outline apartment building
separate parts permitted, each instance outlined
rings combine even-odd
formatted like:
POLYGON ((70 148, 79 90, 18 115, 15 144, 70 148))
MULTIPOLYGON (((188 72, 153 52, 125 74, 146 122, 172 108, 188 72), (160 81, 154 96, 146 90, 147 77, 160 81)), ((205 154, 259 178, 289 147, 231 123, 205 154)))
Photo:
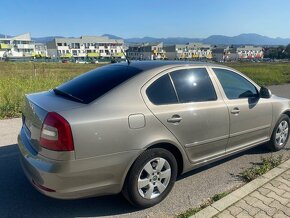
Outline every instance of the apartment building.
POLYGON ((124 44, 124 41, 120 39, 117 40, 113 39, 109 39, 108 37, 96 36, 82 36, 78 38, 56 38, 52 41, 47 44, 47 52, 50 57, 69 58, 81 59, 88 58, 125 58, 122 52, 124 44))
POLYGON ((203 59, 211 59, 212 57, 212 55, 211 46, 206 44, 198 43, 189 43, 187 44, 179 44, 166 46, 165 45, 164 50, 166 52, 166 56, 169 60, 188 59, 186 60, 203 59))
POLYGON ((46 44, 40 43, 35 43, 35 51, 33 52, 33 56, 37 58, 37 57, 39 58, 48 57, 47 48, 46 44))
POLYGON ((165 53, 166 51, 166 55, 167 59, 172 60, 177 60, 187 58, 189 55, 188 47, 186 45, 182 44, 174 44, 176 45, 172 45, 166 46, 164 48, 165 53))
POLYGON ((35 44, 31 37, 29 33, 24 34, 13 37, 0 38, 0 57, 1 59, 8 58, 31 58, 35 50, 35 44))
POLYGON ((187 44, 189 52, 189 57, 193 59, 212 59, 212 49, 211 45, 200 43, 190 43, 188 44, 187 44))
POLYGON ((263 49, 262 47, 258 46, 244 46, 242 47, 238 47, 237 49, 237 53, 239 57, 239 59, 263 59, 264 54, 263 49))
POLYGON ((232 47, 228 46, 223 47, 221 46, 217 47, 212 48, 212 56, 214 61, 221 62, 237 61, 239 58, 238 54, 237 53, 237 48, 232 47))
POLYGON ((163 44, 162 42, 160 43, 148 43, 137 45, 130 45, 126 52, 127 55, 130 60, 158 60, 165 59, 166 57, 165 52, 163 48, 163 44))

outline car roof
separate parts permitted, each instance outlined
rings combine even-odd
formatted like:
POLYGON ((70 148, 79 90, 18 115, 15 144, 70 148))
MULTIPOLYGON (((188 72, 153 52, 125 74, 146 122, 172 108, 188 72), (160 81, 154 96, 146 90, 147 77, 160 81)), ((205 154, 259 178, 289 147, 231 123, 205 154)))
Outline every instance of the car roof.
MULTIPOLYGON (((188 61, 158 61, 154 60, 156 61, 130 61, 130 62, 129 66, 132 67, 139 69, 143 71, 151 70, 157 68, 167 67, 180 66, 186 66, 184 65, 191 66, 218 66, 227 68, 226 67, 226 66, 219 65, 211 63, 206 62, 188 61)), ((126 62, 122 62, 124 63, 117 63, 114 65, 119 65, 128 66, 128 63, 126 62)))

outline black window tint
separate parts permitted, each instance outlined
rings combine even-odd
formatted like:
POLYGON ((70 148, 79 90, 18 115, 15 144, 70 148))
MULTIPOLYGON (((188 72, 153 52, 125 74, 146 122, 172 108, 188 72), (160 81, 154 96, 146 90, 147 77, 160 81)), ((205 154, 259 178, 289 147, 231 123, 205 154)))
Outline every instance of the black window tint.
POLYGON ((215 68, 213 69, 221 84, 228 99, 236 99, 243 98, 256 97, 258 94, 256 89, 255 86, 246 79, 238 74, 232 71, 224 69, 215 68))
POLYGON ((180 70, 170 73, 171 76, 173 80, 180 103, 193 102, 212 101, 217 99, 217 98, 213 85, 206 69, 204 68, 194 68, 192 69, 180 70))
POLYGON ((99 97, 103 95, 115 87, 141 72, 141 70, 133 67, 122 65, 110 65, 101 67, 84 74, 75 78, 74 79, 63 84, 58 87, 59 92, 54 92, 61 94, 61 92, 66 94, 66 96, 71 96, 71 99, 78 99, 84 103, 89 103, 93 101, 99 97))
POLYGON ((171 81, 168 74, 166 74, 164 75, 155 81, 147 88, 146 93, 149 99, 152 103, 157 105, 170 104, 176 103, 178 102, 177 97, 175 92, 171 81))

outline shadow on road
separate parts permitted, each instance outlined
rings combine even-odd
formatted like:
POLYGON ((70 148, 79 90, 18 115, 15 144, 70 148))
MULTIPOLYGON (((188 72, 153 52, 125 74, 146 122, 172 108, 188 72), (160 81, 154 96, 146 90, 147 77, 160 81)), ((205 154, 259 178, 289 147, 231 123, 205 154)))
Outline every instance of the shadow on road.
MULTIPOLYGON (((136 211, 137 209, 131 206, 121 195, 107 196, 94 198, 75 200, 60 200, 47 197, 39 193, 32 187, 26 178, 21 168, 18 156, 19 154, 17 145, 8 145, 10 146, 0 147, 0 198, 0 217, 77 217, 100 216, 120 215, 136 211)), ((198 173, 219 165, 243 155, 260 154, 266 154, 268 152, 263 145, 241 153, 194 170, 179 177, 179 181, 198 173)))
MULTIPOLYGON (((265 154, 270 153, 268 149, 266 149, 264 144, 263 144, 256 147, 244 151, 220 160, 218 161, 213 162, 204 166, 198 168, 194 170, 188 172, 180 176, 178 179, 183 179, 198 173, 211 168, 217 166, 226 162, 234 159, 247 154, 248 155, 260 154, 261 155, 265 154)), ((237 175, 231 175, 234 177, 237 175)), ((256 160, 259 161, 260 159, 256 160)), ((287 149, 289 148, 284 148, 287 149)))
POLYGON ((132 212, 137 210, 129 204, 121 195, 109 196, 94 198, 75 200, 60 200, 47 197, 39 193, 29 183, 22 171, 18 156, 19 154, 17 145, 8 145, 10 146, 0 147, 0 198, 1 196, 0 205, 0 217, 77 217, 100 216, 107 216, 132 212))

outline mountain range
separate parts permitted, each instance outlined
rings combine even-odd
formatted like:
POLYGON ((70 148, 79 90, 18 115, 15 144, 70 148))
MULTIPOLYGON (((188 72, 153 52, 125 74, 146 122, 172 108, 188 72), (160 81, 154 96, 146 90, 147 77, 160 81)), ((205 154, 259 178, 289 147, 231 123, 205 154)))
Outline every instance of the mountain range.
MULTIPOLYGON (((285 45, 290 44, 290 38, 279 38, 281 37, 273 38, 269 37, 260 35, 258 34, 251 33, 247 34, 241 34, 236 36, 213 35, 206 38, 197 38, 181 37, 177 37, 159 38, 153 37, 131 38, 124 38, 125 43, 129 44, 142 43, 147 43, 162 42, 165 44, 182 44, 194 42, 198 42, 215 45, 285 45)), ((44 43, 51 41, 56 37, 61 38, 63 36, 48 36, 46 37, 33 37, 32 39, 37 42, 44 43)), ((102 36, 106 36, 112 39, 124 39, 114 35, 109 34, 105 34, 102 36)), ((0 33, 0 38, 4 38, 6 36, 0 33)), ((6 37, 11 37, 10 35, 6 37)))
POLYGON ((132 43, 155 42, 164 42, 164 44, 183 44, 193 42, 199 42, 214 45, 285 45, 290 44, 290 38, 273 38, 256 34, 239 34, 241 35, 230 37, 231 36, 217 35, 213 35, 206 38, 192 38, 180 37, 158 38, 149 37, 137 38, 130 38, 124 39, 126 43, 132 43))

